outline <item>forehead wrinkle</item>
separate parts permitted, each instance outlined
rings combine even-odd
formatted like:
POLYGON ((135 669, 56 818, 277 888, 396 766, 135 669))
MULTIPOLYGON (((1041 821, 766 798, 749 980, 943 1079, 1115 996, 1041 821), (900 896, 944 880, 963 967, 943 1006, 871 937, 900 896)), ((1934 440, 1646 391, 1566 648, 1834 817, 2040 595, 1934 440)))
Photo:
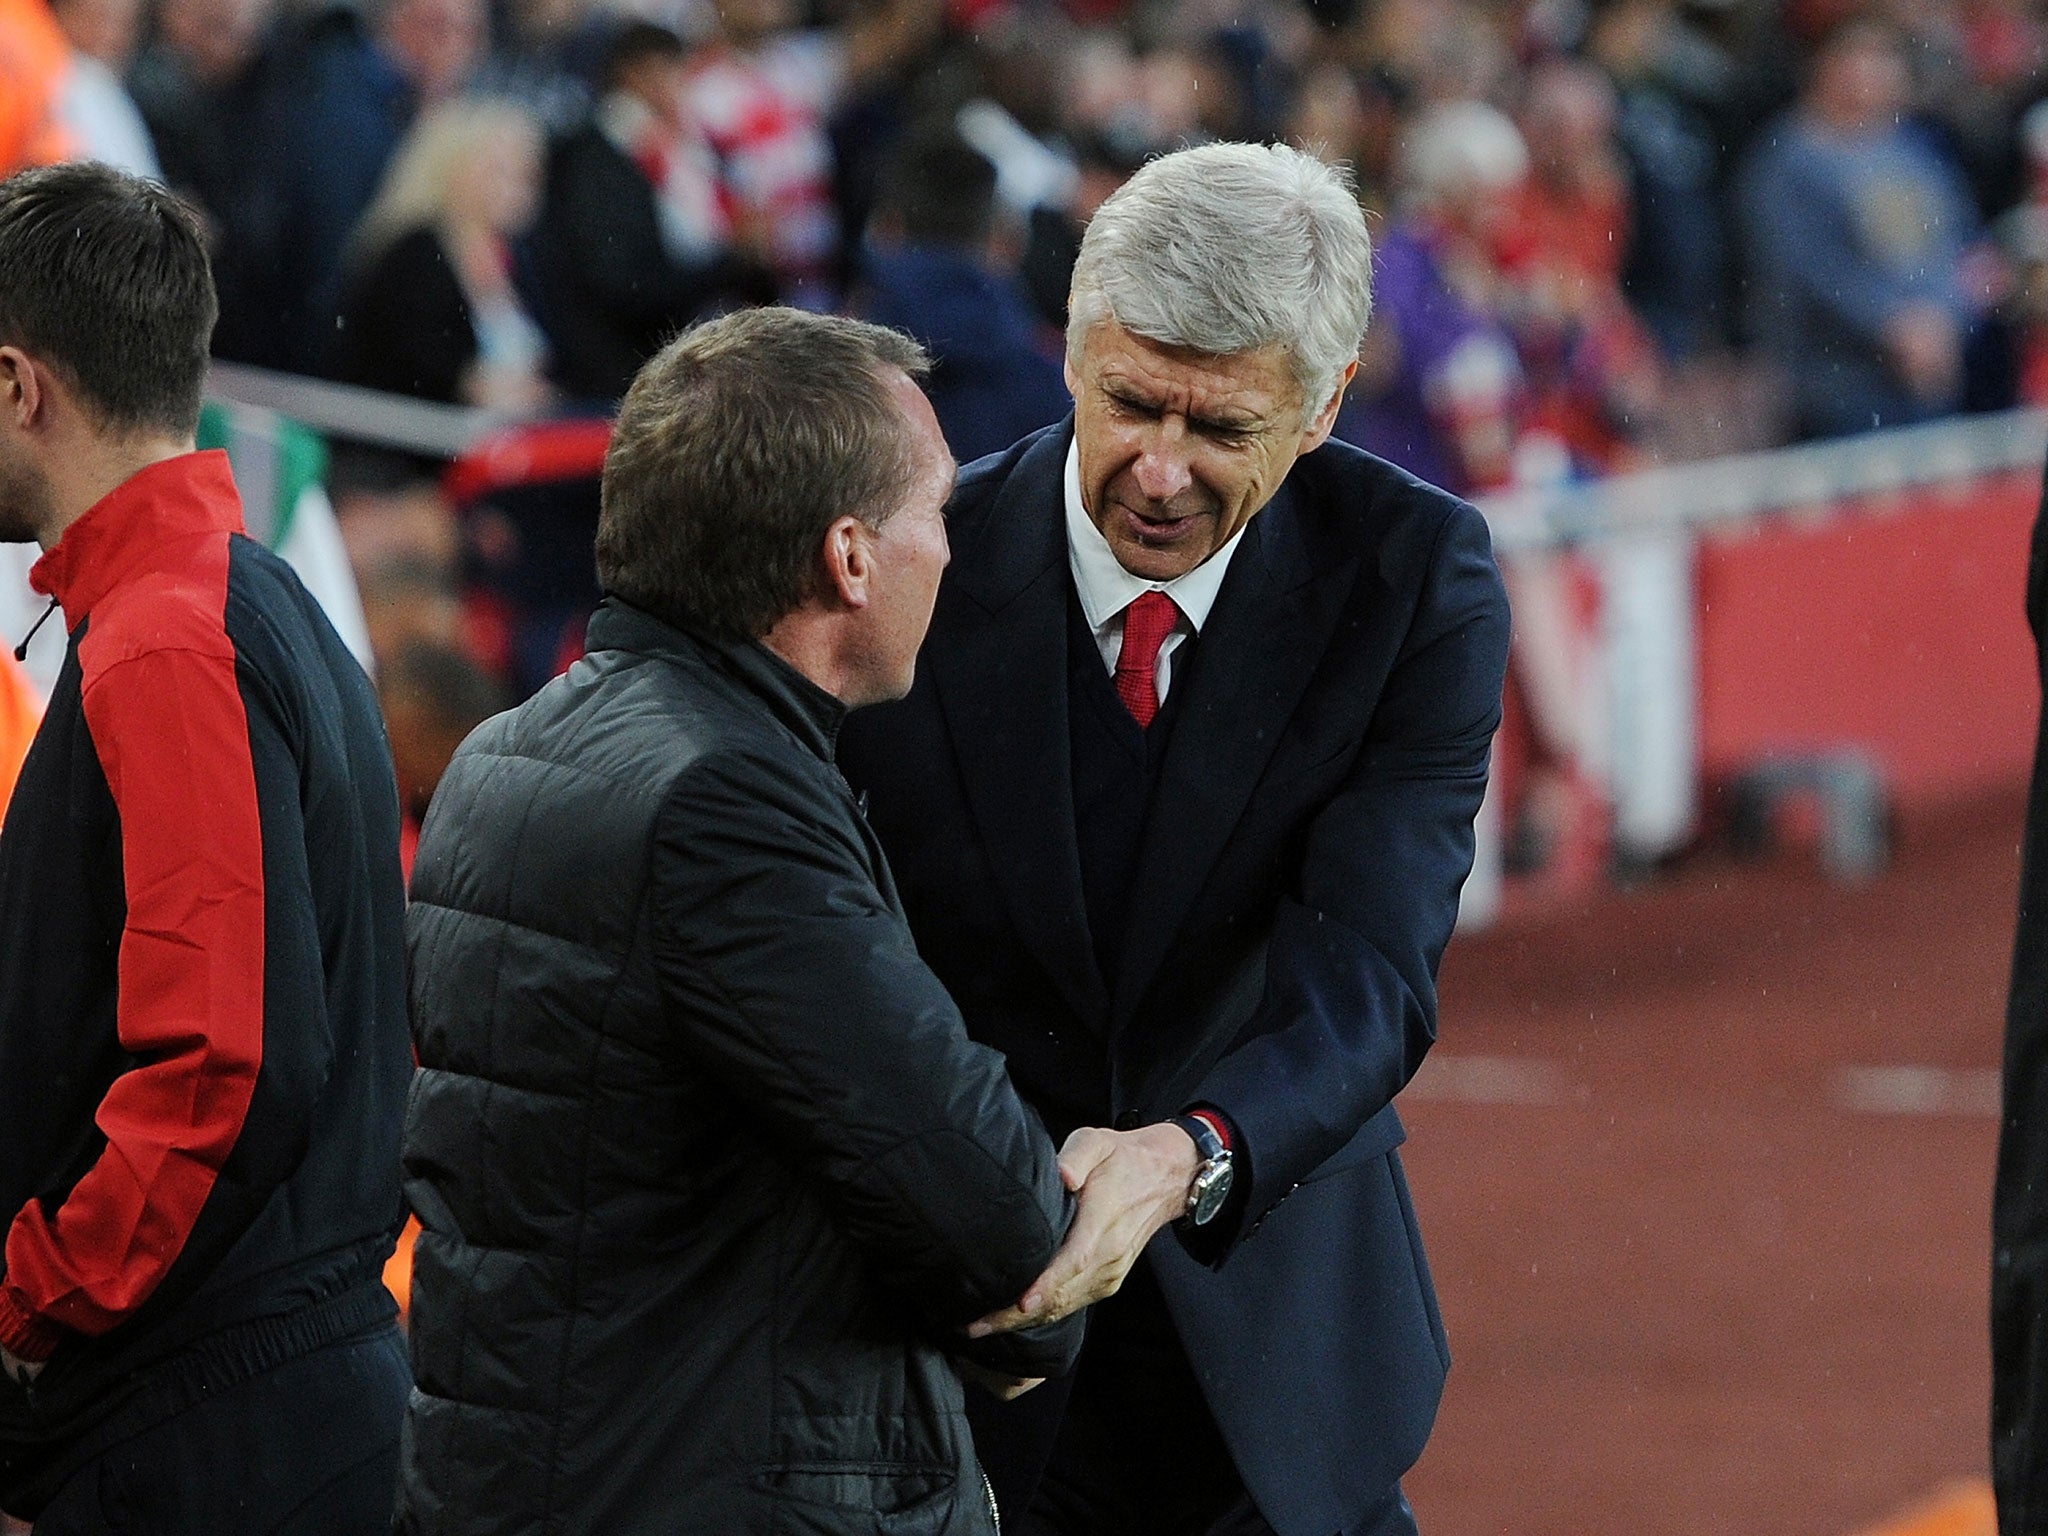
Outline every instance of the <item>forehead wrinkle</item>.
POLYGON ((1091 344, 1100 335, 1101 355, 1095 364, 1099 382, 1106 388, 1119 385, 1148 395, 1148 403, 1169 405, 1191 419, 1236 429, 1266 426, 1281 416, 1299 392, 1284 358, 1264 350, 1222 358, 1207 354, 1173 355, 1174 350, 1157 343, 1148 343, 1130 333, 1103 335, 1099 330, 1091 335, 1091 344), (1226 422, 1221 414, 1242 411, 1252 419, 1226 422), (1242 366, 1252 377, 1239 373, 1231 364, 1242 366), (1270 371, 1275 377, 1256 376, 1270 371))

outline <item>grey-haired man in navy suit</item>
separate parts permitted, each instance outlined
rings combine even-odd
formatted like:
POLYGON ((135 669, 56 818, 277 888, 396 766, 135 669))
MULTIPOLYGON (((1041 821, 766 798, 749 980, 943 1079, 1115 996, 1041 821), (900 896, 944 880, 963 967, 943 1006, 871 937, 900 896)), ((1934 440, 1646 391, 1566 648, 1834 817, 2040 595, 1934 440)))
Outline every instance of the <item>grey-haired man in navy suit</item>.
POLYGON ((1472 507, 1328 436, 1369 315, 1372 249, 1345 178, 1289 148, 1221 144, 1170 154, 1141 170, 1091 221, 1074 278, 1067 369, 1074 416, 963 472, 949 512, 954 556, 910 699, 853 721, 842 753, 895 867, 921 951, 1055 1133, 1081 1211, 1061 1255, 1015 1306, 975 1326, 1010 1329, 1096 1303, 1074 1377, 980 1412, 976 1435, 1013 1528, 1033 1535, 1394 1536, 1416 1530, 1399 1482, 1427 1440, 1449 1355, 1396 1148, 1404 1134, 1391 1104, 1436 1036, 1435 974, 1468 870, 1505 665, 1509 614, 1483 521, 1472 507))

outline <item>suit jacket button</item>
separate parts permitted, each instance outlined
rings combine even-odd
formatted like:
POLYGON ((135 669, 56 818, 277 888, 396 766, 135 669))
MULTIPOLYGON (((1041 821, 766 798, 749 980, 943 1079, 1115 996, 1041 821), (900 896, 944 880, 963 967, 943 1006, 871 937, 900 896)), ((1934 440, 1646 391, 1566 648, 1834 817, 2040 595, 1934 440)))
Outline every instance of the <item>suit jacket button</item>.
POLYGON ((1114 1128, 1122 1132, 1128 1132, 1137 1129, 1143 1121, 1137 1112, 1128 1110, 1116 1117, 1114 1128))

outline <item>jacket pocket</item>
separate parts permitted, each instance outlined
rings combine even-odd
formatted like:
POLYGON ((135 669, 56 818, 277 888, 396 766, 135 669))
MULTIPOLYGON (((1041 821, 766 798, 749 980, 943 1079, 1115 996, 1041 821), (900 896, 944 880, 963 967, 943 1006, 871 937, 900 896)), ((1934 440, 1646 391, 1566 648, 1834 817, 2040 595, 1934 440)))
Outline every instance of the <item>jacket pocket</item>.
POLYGON ((953 1468, 897 1463, 851 1462, 806 1462, 775 1465, 756 1470, 752 1485, 779 1505, 772 1530, 792 1536, 850 1536, 854 1533, 881 1533, 885 1536, 936 1536, 954 1529, 958 1489, 958 1476, 953 1468))
POLYGON ((1383 1156, 1402 1144, 1406 1138, 1405 1130, 1391 1102, 1369 1119, 1351 1139, 1301 1180, 1303 1184, 1311 1183, 1344 1171, 1361 1166, 1383 1156))

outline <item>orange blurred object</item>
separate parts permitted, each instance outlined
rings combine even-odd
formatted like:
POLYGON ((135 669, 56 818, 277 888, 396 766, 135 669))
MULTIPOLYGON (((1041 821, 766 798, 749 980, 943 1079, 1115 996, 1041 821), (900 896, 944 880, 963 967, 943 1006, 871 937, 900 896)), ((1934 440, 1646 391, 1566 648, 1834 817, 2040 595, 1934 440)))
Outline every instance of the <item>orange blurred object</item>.
POLYGON ((24 671, 11 654, 0 654, 0 819, 4 819, 6 803, 10 798, 21 767, 40 722, 42 711, 40 702, 24 671))
POLYGON ((0 0, 0 177, 27 166, 57 163, 73 156, 77 148, 58 117, 57 104, 71 65, 71 50, 45 0, 0 0))
POLYGON ((420 1223, 416 1217, 408 1217, 393 1254, 384 1268, 383 1282, 398 1302, 402 1322, 409 1318, 409 1304, 415 1243, 420 1230, 420 1223))

